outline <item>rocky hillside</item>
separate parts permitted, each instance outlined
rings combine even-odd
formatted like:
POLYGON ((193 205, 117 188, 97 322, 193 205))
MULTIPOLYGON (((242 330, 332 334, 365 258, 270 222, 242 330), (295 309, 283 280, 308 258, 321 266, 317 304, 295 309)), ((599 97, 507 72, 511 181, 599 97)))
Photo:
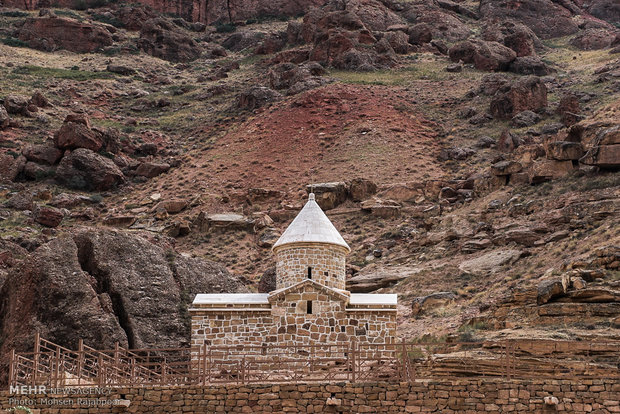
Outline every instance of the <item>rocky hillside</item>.
POLYGON ((615 0, 395 1, 362 0, 282 3, 281 14, 232 2, 239 12, 225 11, 229 18, 206 17, 201 2, 159 3, 85 3, 85 7, 25 10, 7 0, 0 10, 0 353, 30 347, 34 330, 68 347, 84 337, 90 345, 107 347, 116 341, 129 346, 183 346, 188 340, 186 307, 196 292, 269 291, 273 285, 273 264, 269 248, 301 207, 310 188, 353 249, 348 268, 350 290, 360 292, 397 292, 400 298, 399 333, 402 339, 463 340, 504 337, 592 339, 620 337, 620 28, 620 9, 615 0))

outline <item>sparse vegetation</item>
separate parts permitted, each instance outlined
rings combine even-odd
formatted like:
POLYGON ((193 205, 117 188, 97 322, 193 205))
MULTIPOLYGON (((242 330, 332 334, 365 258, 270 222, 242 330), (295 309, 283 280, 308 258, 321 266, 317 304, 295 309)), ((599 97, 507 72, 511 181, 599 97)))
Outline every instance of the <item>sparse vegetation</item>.
POLYGON ((86 81, 96 79, 106 79, 113 78, 114 74, 106 71, 96 72, 79 70, 79 68, 75 67, 77 69, 64 69, 40 67, 40 66, 27 65, 15 68, 12 72, 13 75, 25 75, 42 78, 49 78, 68 79, 78 81, 86 81))

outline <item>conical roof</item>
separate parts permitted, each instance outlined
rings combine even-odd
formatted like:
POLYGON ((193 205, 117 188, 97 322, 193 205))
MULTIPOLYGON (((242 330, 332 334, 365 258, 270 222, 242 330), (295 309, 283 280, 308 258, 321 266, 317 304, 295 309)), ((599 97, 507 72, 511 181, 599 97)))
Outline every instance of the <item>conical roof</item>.
POLYGON ((317 203, 316 203, 314 194, 311 193, 307 202, 303 208, 274 245, 273 250, 286 244, 301 243, 322 243, 338 245, 343 247, 350 251, 351 249, 317 203))

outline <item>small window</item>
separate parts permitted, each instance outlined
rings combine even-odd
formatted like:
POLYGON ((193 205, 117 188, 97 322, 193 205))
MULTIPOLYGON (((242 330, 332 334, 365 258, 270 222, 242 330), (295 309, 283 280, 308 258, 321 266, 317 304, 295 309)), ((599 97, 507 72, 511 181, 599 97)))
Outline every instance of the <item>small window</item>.
POLYGON ((312 301, 307 301, 307 306, 306 308, 307 314, 311 314, 313 313, 312 308, 312 301))
POLYGON ((312 267, 308 267, 308 279, 312 279, 312 267))

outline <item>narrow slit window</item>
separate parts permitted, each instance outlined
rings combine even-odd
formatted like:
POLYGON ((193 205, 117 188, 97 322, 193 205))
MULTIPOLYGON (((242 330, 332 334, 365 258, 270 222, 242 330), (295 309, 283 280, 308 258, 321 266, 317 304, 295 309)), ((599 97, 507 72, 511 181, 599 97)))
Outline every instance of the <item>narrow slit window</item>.
POLYGON ((308 279, 312 279, 312 267, 308 267, 308 279))
POLYGON ((311 314, 313 313, 312 308, 312 301, 307 301, 307 314, 311 314))

